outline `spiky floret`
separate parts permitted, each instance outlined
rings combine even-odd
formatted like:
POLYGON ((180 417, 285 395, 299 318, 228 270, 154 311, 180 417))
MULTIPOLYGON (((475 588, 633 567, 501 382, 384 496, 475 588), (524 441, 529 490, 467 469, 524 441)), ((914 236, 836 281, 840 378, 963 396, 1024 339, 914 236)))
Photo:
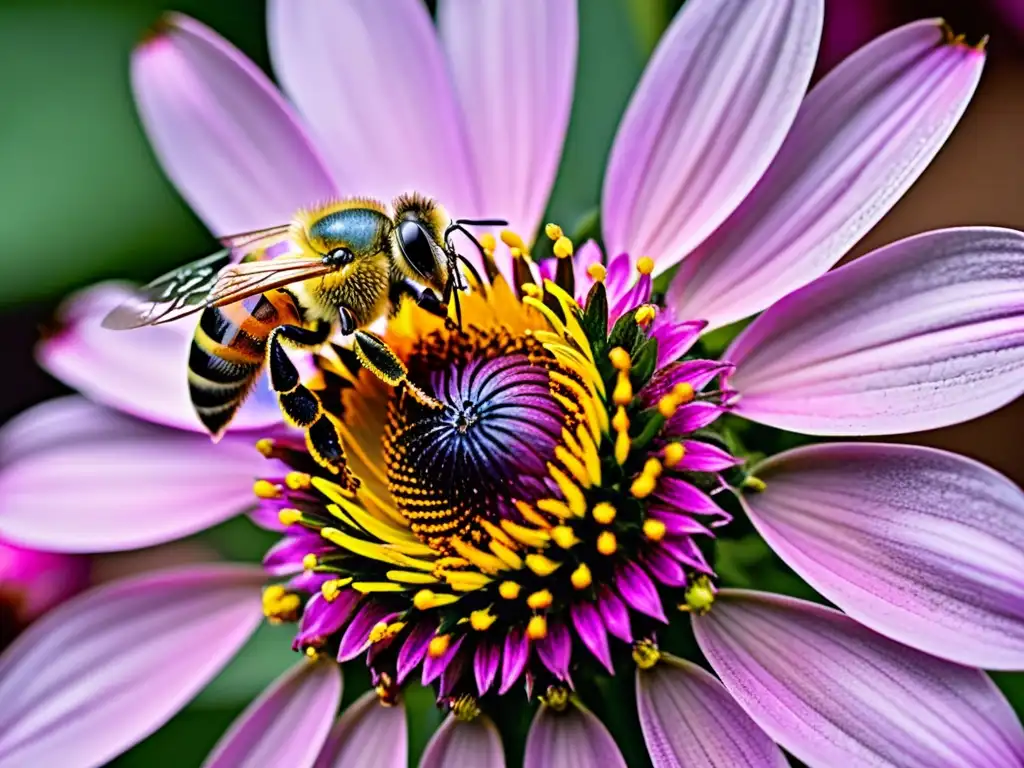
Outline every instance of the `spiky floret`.
MULTIPOLYGON (((294 620, 303 611, 295 648, 347 660, 364 653, 383 698, 390 700, 414 671, 437 686, 439 699, 465 715, 486 707, 489 699, 524 683, 544 696, 571 688, 574 668, 597 661, 613 674, 617 644, 650 643, 675 610, 707 610, 714 598, 711 569, 701 545, 728 516, 711 497, 725 486, 720 475, 738 464, 705 428, 724 410, 724 393, 702 391, 723 366, 703 359, 659 364, 659 343, 674 331, 650 303, 650 268, 641 258, 636 286, 610 303, 600 272, 581 307, 559 268, 555 281, 541 281, 522 252, 512 287, 488 264, 489 283, 476 286, 464 301, 465 329, 452 329, 408 305, 392 320, 387 339, 409 368, 409 381, 441 402, 443 408, 427 408, 401 388, 392 391, 367 378, 341 349, 321 361, 325 380, 338 386, 332 402, 362 483, 348 491, 304 464, 302 452, 280 441, 261 441, 261 452, 298 468, 283 478, 260 480, 256 493, 277 509, 286 538, 266 558, 271 573, 303 572, 266 592, 265 611, 273 620, 294 620)), ((551 228, 560 263, 572 259, 573 246, 558 228, 551 228)))

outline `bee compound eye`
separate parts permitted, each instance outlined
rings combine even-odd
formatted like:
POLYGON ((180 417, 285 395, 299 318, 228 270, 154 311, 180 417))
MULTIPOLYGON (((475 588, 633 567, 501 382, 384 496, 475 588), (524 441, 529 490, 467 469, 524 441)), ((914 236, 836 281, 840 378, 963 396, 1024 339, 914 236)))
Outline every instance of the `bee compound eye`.
POLYGON ((424 279, 429 279, 433 276, 436 269, 436 261, 430 239, 419 223, 407 219, 398 226, 398 240, 401 251, 411 269, 424 279))

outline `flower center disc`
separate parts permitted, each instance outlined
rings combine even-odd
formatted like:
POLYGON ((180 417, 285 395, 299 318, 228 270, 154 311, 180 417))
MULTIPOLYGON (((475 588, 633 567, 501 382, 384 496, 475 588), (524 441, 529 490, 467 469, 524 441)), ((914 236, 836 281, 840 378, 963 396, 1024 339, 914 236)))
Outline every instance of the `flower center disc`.
POLYGON ((431 335, 420 344, 409 361, 410 378, 441 401, 443 408, 431 408, 402 393, 392 397, 384 439, 384 452, 390 489, 401 511, 411 522, 412 529, 426 544, 449 553, 452 536, 479 544, 490 539, 487 527, 503 517, 518 519, 514 501, 544 493, 544 478, 564 428, 575 430, 579 410, 559 381, 569 376, 533 337, 470 330, 431 335))

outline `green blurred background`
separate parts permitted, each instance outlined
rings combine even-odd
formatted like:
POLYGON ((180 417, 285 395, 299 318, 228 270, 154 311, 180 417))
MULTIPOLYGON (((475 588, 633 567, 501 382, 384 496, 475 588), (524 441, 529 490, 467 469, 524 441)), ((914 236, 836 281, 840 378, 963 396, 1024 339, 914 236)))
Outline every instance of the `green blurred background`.
MULTIPOLYGON (((64 389, 34 366, 31 349, 62 295, 96 280, 113 277, 150 278, 173 266, 209 252, 217 246, 162 175, 139 128, 128 86, 128 56, 133 45, 163 10, 179 10, 207 22, 269 70, 263 4, 260 0, 180 0, 170 7, 164 0, 0 0, 0 93, 4 94, 0 129, 0 303, 8 374, 0 384, 0 420, 64 389)), ((908 234, 957 224, 995 224, 1024 228, 1024 31, 1015 31, 996 11, 997 0, 829 0, 823 72, 865 32, 878 32, 913 18, 942 15, 971 40, 991 33, 989 64, 978 95, 959 129, 929 171, 887 219, 866 238, 854 255, 908 234), (853 30, 844 19, 851 8, 868 6, 874 10, 864 31, 853 30)), ((571 223, 596 208, 602 169, 620 115, 650 51, 682 0, 580 0, 581 37, 576 99, 560 176, 550 207, 551 219, 571 223)), ((120 766, 196 765, 247 701, 293 661, 288 628, 267 628, 201 697, 166 728, 112 764, 120 766)), ((1024 426, 1024 405, 1017 404, 975 422, 914 438, 979 458, 1022 482, 1024 473, 1018 440, 1024 426)), ((159 558, 213 554, 257 560, 272 540, 240 519, 159 558)), ((757 581, 787 592, 802 589, 756 541, 733 544, 731 582, 757 581)), ((415 756, 439 719, 426 691, 413 692, 409 700, 416 713, 412 735, 415 756)), ((111 573, 155 560, 156 556, 121 556, 103 565, 111 573)), ((617 737, 636 740, 635 724, 606 711, 617 737)), ((1018 677, 1000 676, 1018 707, 1024 710, 1024 686, 1018 677)), ((360 693, 359 673, 347 674, 346 702, 360 693)))

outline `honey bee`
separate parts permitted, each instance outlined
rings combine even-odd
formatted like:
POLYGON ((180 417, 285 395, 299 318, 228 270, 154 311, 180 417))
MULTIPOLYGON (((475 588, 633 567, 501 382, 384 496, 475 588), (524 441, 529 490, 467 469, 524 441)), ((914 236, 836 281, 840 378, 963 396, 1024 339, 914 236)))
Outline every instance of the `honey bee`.
POLYGON ((390 211, 378 201, 360 198, 334 202, 298 213, 289 224, 221 239, 226 249, 159 277, 105 317, 103 327, 121 330, 166 323, 201 311, 192 342, 187 371, 191 401, 200 420, 216 441, 223 434, 265 367, 286 419, 305 431, 309 451, 318 463, 336 474, 346 469, 339 429, 315 392, 304 384, 283 345, 312 350, 322 346, 337 330, 353 339, 353 348, 362 366, 391 386, 404 381, 419 399, 433 400, 406 380, 406 368, 387 344, 367 327, 409 298, 427 311, 461 325, 458 293, 468 288, 461 266, 475 274, 472 265, 453 248, 452 235, 459 230, 480 246, 466 225, 504 226, 503 220, 451 220, 439 204, 419 194, 397 197, 390 211))

